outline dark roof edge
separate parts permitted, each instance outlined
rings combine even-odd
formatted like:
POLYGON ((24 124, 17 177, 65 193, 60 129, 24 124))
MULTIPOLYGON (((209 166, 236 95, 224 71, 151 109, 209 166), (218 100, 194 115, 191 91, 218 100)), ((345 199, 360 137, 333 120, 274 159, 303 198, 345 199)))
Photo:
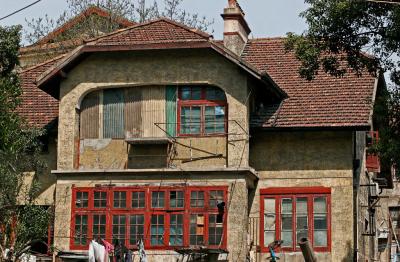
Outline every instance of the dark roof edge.
POLYGON ((340 130, 347 131, 369 131, 371 127, 368 123, 367 125, 361 125, 351 126, 347 125, 339 126, 315 126, 305 127, 307 126, 300 127, 302 126, 294 127, 250 127, 251 130, 259 132, 268 132, 285 131, 289 132, 298 131, 336 131, 340 130))

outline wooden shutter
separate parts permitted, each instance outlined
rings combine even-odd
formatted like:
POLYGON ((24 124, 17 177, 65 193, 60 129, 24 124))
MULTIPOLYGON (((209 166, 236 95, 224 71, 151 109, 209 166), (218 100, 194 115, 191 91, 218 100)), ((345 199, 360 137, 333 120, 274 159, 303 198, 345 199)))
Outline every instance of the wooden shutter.
POLYGON ((94 139, 99 138, 99 91, 93 92, 85 96, 81 104, 80 123, 80 139, 94 139))
POLYGON ((175 137, 176 135, 176 117, 177 113, 176 108, 177 94, 177 90, 176 86, 167 86, 166 89, 166 126, 167 134, 170 136, 175 137))
POLYGON ((108 89, 103 91, 103 138, 124 138, 124 89, 108 89))

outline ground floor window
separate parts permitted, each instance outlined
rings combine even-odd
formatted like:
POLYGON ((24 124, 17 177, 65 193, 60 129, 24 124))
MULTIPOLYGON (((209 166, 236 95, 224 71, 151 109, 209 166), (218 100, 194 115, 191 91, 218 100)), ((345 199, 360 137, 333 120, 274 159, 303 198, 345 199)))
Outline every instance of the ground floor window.
POLYGON ((84 188, 73 187, 72 192, 73 197, 72 206, 71 233, 71 241, 70 245, 73 250, 87 249, 91 239, 102 238, 112 243, 118 240, 129 248, 135 248, 139 240, 143 240, 147 249, 173 249, 181 247, 198 246, 206 246, 212 248, 226 248, 227 231, 227 212, 223 212, 221 221, 221 209, 216 205, 227 201, 227 187, 218 186, 206 187, 187 186, 171 187, 150 187, 106 187, 84 188))
POLYGON ((260 213, 261 223, 261 243, 263 251, 268 251, 268 245, 275 240, 283 240, 281 247, 283 251, 293 251, 300 250, 298 243, 301 239, 305 237, 309 239, 315 251, 329 251, 331 234, 330 229, 330 188, 316 187, 310 187, 308 188, 275 188, 261 189, 260 193, 261 195, 260 213))

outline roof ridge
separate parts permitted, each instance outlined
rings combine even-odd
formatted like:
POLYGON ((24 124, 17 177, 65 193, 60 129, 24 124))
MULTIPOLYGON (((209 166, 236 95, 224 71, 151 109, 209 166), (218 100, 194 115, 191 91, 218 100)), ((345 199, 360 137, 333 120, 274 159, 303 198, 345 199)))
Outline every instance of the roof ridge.
MULTIPOLYGON (((88 16, 92 14, 96 14, 102 16, 102 17, 106 17, 112 15, 107 11, 102 8, 95 6, 92 5, 75 16, 70 19, 62 25, 58 27, 41 39, 34 44, 43 44, 45 40, 46 41, 70 28, 75 24, 80 22, 83 19, 88 16)), ((117 23, 128 26, 128 24, 134 24, 133 22, 127 19, 122 17, 119 17, 116 19, 117 23)))
POLYGON ((288 38, 285 36, 277 36, 273 37, 268 37, 252 38, 248 40, 250 41, 255 41, 270 40, 282 40, 288 38))
POLYGON ((213 36, 205 32, 198 30, 194 28, 191 28, 183 24, 165 17, 159 17, 159 18, 141 23, 140 24, 136 24, 129 27, 114 31, 114 32, 93 38, 88 40, 84 40, 84 43, 92 43, 101 39, 112 36, 122 34, 131 30, 142 27, 162 21, 166 22, 175 26, 181 27, 182 28, 192 33, 194 33, 201 36, 201 37, 209 39, 213 36))
POLYGON ((42 66, 48 64, 57 60, 61 59, 69 53, 64 53, 66 54, 62 54, 52 58, 40 63, 34 65, 30 67, 24 69, 20 71, 20 74, 25 73, 32 70, 42 66))

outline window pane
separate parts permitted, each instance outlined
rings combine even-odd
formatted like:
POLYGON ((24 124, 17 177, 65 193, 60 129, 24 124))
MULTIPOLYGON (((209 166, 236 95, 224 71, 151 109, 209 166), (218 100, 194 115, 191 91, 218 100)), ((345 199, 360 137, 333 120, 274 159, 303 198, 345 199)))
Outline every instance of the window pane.
POLYGON ((189 87, 182 87, 181 90, 181 99, 184 100, 190 100, 191 98, 191 88, 189 87))
POLYGON ((314 230, 314 246, 327 246, 327 231, 324 231, 314 230))
POLYGON ((191 193, 191 197, 190 201, 191 207, 204 207, 204 191, 192 191, 191 193))
POLYGON ((217 215, 215 214, 210 214, 209 217, 209 228, 208 233, 209 241, 209 245, 220 245, 221 241, 222 241, 223 229, 223 224, 221 223, 217 223, 217 215))
POLYGON ((201 92, 202 88, 200 87, 192 87, 192 91, 191 98, 193 100, 200 100, 201 98, 201 92))
POLYGON ((314 245, 317 246, 327 246, 327 230, 328 226, 327 221, 327 210, 326 197, 316 197, 318 198, 314 198, 314 245))
POLYGON ((99 238, 105 239, 103 238, 107 237, 105 236, 106 222, 106 215, 93 215, 93 227, 92 225, 93 237, 94 239, 99 238))
POLYGON ((112 195, 114 196, 113 205, 116 208, 126 208, 126 192, 122 191, 117 191, 112 195))
POLYGON ((292 247, 293 243, 293 214, 292 212, 293 208, 292 199, 286 198, 282 199, 281 206, 282 211, 281 212, 281 240, 283 240, 283 242, 282 246, 288 247, 292 247))
POLYGON ((179 246, 183 245, 183 215, 181 214, 171 214, 170 219, 170 241, 169 245, 172 246, 179 246))
POLYGON ((183 208, 184 206, 184 192, 182 191, 170 191, 170 207, 173 208, 183 208))
POLYGON ((298 243, 301 239, 302 238, 307 238, 308 236, 308 213, 307 198, 296 198, 296 243, 298 243))
POLYGON ((219 101, 225 100, 225 96, 224 91, 221 90, 221 89, 214 87, 207 87, 206 90, 206 100, 221 100, 219 101))
POLYGON ((221 106, 217 106, 216 108, 215 106, 215 110, 216 132, 219 133, 224 133, 225 131, 225 107, 221 106))
POLYGON ((153 209, 154 208, 163 208, 165 203, 165 192, 161 191, 154 191, 156 192, 152 192, 152 197, 151 201, 153 209))
POLYGON ((212 133, 216 133, 215 129, 216 127, 215 111, 215 107, 211 106, 206 106, 205 109, 205 133, 209 134, 212 133))
POLYGON ((275 241, 276 227, 276 211, 275 206, 276 200, 272 198, 265 198, 264 201, 264 245, 266 246, 275 241))
POLYGON ((191 112, 191 124, 190 133, 193 134, 198 134, 200 133, 200 129, 201 123, 200 124, 201 118, 201 108, 199 107, 192 107, 191 112))
POLYGON ((204 245, 204 225, 205 227, 204 220, 204 215, 202 214, 194 214, 190 215, 190 226, 189 231, 190 229, 189 235, 189 239, 190 245, 204 245))
POLYGON ((116 240, 118 240, 123 243, 126 244, 125 242, 126 224, 126 216, 124 215, 113 215, 112 231, 112 235, 113 241, 116 240))
POLYGON ((144 215, 131 215, 130 218, 130 236, 129 241, 130 245, 135 245, 140 241, 138 240, 143 239, 144 229, 144 215))
POLYGON ((224 202, 224 191, 220 190, 215 190, 210 191, 209 207, 212 208, 217 208, 217 204, 221 202, 224 202))
POLYGON ((76 207, 79 208, 84 208, 88 207, 88 192, 76 192, 76 207))
POLYGON ((200 129, 201 125, 200 120, 201 122, 201 107, 197 106, 190 107, 188 106, 184 106, 186 107, 181 107, 181 133, 184 134, 200 134, 200 129))
POLYGON ((150 242, 152 246, 155 246, 164 245, 164 215, 152 215, 151 218, 150 242))
POLYGON ((94 194, 94 207, 97 208, 106 208, 107 202, 107 192, 95 191, 94 194))
POLYGON ((144 208, 145 206, 145 192, 132 192, 132 208, 144 208))
POLYGON ((87 237, 88 225, 88 216, 86 215, 76 215, 75 217, 74 244, 77 245, 86 245, 88 236, 87 237))
POLYGON ((327 212, 326 205, 326 198, 324 197, 316 197, 318 198, 314 198, 314 213, 325 213, 327 212))

